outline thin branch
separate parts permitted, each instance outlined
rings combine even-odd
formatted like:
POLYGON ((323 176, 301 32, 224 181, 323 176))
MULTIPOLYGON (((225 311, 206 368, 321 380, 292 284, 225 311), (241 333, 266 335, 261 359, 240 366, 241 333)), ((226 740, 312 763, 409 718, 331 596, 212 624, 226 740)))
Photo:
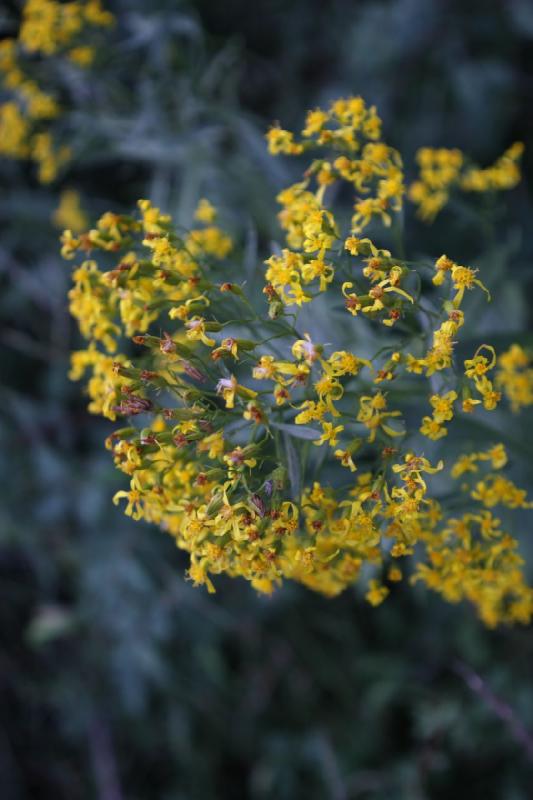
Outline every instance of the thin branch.
POLYGON ((108 726, 99 718, 95 716, 90 722, 88 732, 88 741, 93 767, 98 800, 123 800, 123 795, 120 783, 117 764, 110 732, 108 726))
POLYGON ((479 697, 483 702, 508 728, 513 738, 523 749, 529 761, 533 761, 533 735, 525 726, 517 715, 515 710, 507 702, 496 695, 479 674, 466 664, 458 660, 454 665, 454 670, 463 680, 469 689, 479 697))

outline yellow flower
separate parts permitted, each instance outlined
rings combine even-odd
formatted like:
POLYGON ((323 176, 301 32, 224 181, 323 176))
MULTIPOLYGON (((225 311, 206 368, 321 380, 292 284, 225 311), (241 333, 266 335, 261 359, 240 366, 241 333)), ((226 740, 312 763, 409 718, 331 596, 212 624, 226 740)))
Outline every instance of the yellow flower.
POLYGON ((325 373, 322 376, 314 385, 318 395, 321 401, 325 402, 329 412, 334 416, 339 416, 339 412, 335 408, 333 404, 333 400, 340 400, 344 392, 343 388, 339 381, 332 377, 331 374, 325 373))
POLYGON ((376 256, 378 252, 371 240, 367 238, 361 239, 352 235, 345 240, 345 249, 352 255, 356 256, 360 254, 367 255, 369 250, 373 256, 376 256))
POLYGON ((399 568, 395 566, 391 566, 388 571, 387 576, 388 580, 392 582, 398 582, 402 580, 402 572, 399 568))
POLYGON ((310 337, 306 332, 304 340, 297 340, 292 347, 292 352, 295 357, 306 361, 311 366, 320 356, 322 352, 322 346, 313 344, 310 337))
POLYGON ((456 309, 461 305, 465 290, 472 290, 477 284, 487 295, 487 297, 490 301, 490 294, 488 290, 480 280, 475 277, 478 271, 467 267, 459 266, 454 264, 451 269, 452 282, 454 287, 457 291, 452 303, 456 309))
POLYGON ((238 385, 237 379, 233 375, 227 379, 220 379, 217 384, 216 389, 217 393, 222 395, 228 409, 232 409, 234 406, 236 393, 238 385))
POLYGON ((355 293, 350 293, 347 291, 353 287, 353 283, 349 282, 345 282, 342 284, 341 291, 345 298, 345 307, 353 316, 357 316, 358 312, 362 309, 362 302, 355 293))
POLYGON ((479 460, 490 460, 492 465, 493 469, 500 469, 506 465, 508 460, 507 454, 504 445, 500 443, 486 451, 478 454, 479 460))
POLYGON ((231 375, 230 378, 224 378, 219 380, 216 387, 216 392, 222 396, 226 404, 226 408, 230 409, 234 408, 236 394, 237 395, 248 399, 257 397, 257 392, 240 385, 234 375, 231 375))
POLYGON ((353 460, 351 453, 346 450, 338 449, 334 451, 334 456, 341 462, 342 466, 349 468, 351 472, 356 472, 357 468, 353 460))
POLYGON ((425 147, 418 150, 416 158, 420 168, 420 178, 411 185, 409 192, 409 197, 418 207, 418 216, 427 221, 432 221, 439 212, 447 203, 449 196, 449 189, 457 183, 463 162, 463 155, 459 150, 442 148, 437 149, 425 147))
POLYGON ((335 351, 323 365, 326 372, 331 372, 334 376, 353 375, 357 375, 363 365, 372 370, 372 365, 370 361, 366 359, 358 357, 353 353, 346 351, 335 351))
POLYGON ((225 356, 230 355, 236 360, 238 357, 238 341, 230 336, 221 341, 220 346, 214 349, 211 354, 211 359, 216 360, 225 356))
POLYGON ((433 417, 425 416, 422 421, 422 424, 419 430, 424 435, 430 439, 437 440, 447 435, 448 431, 442 424, 433 417))
POLYGON ((361 422, 369 429, 370 433, 368 440, 371 444, 375 439, 378 431, 380 429, 389 436, 395 437, 403 435, 401 431, 397 431, 390 427, 387 420, 391 418, 401 416, 400 411, 394 411, 390 412, 386 410, 387 405, 385 396, 379 391, 375 396, 362 396, 360 399, 360 407, 357 417, 357 421, 361 422))
POLYGON ((149 200, 143 199, 138 201, 138 206, 141 211, 142 217, 143 230, 147 234, 157 234, 164 233, 171 219, 169 215, 161 214, 160 209, 153 206, 149 200))
POLYGON ((453 404, 457 398, 457 392, 452 390, 444 395, 434 395, 430 397, 430 403, 433 408, 433 416, 436 422, 441 423, 446 421, 450 421, 453 417, 453 404))
POLYGON ((491 346, 483 344, 478 349, 472 359, 468 359, 464 361, 465 371, 465 375, 470 378, 476 379, 485 375, 487 371, 491 370, 496 365, 496 354, 494 348, 491 346), (490 353, 491 358, 490 360, 485 356, 479 354, 484 350, 490 353))
POLYGON ((79 46, 71 49, 68 53, 68 58, 74 63, 83 68, 90 66, 94 60, 95 52, 94 48, 87 46, 79 46))
MULTIPOLYGON (((401 477, 405 484, 405 490, 409 493, 420 499, 426 491, 427 487, 424 479, 421 473, 434 474, 442 470, 444 465, 442 460, 437 463, 435 467, 432 467, 429 461, 423 457, 414 455, 413 453, 406 453, 403 464, 397 464, 393 465, 392 470, 401 477)), ((404 490, 400 489, 400 493, 404 490)))
POLYGON ((221 229, 215 226, 208 226, 201 230, 192 230, 185 240, 185 244, 187 251, 195 257, 209 255, 219 259, 224 259, 229 254, 233 247, 233 243, 232 239, 221 231, 221 229))
POLYGON ((251 468, 255 467, 257 463, 256 459, 247 454, 246 450, 239 446, 228 453, 223 457, 224 462, 228 465, 230 473, 234 473, 239 471, 244 466, 251 468))
POLYGON ((434 285, 439 286, 444 282, 446 274, 451 271, 454 266, 454 262, 445 255, 442 255, 435 263, 436 274, 433 278, 434 285))
POLYGON ((328 406, 322 401, 317 402, 310 400, 306 400, 299 407, 300 411, 297 415, 294 420, 295 423, 305 425, 312 421, 321 421, 328 410, 328 406))
POLYGON ((120 499, 125 498, 128 502, 125 510, 125 514, 132 517, 135 521, 141 519, 143 515, 141 501, 141 494, 137 489, 133 489, 130 491, 119 490, 113 497, 113 504, 118 505, 120 499))
POLYGON ((409 300, 409 302, 414 303, 414 299, 405 291, 398 287, 394 271, 391 270, 390 278, 386 278, 369 290, 369 295, 373 302, 371 305, 363 306, 362 310, 367 313, 378 311, 384 308, 383 296, 388 293, 395 293, 409 300))
POLYGON ((510 403, 512 411, 516 413, 523 408, 533 404, 533 361, 530 354, 519 345, 515 343, 506 351, 498 356, 498 368, 496 374, 496 386, 502 390, 510 403))
POLYGON ((382 585, 376 580, 371 580, 369 583, 369 589, 365 596, 366 600, 373 606, 375 607, 381 604, 386 598, 390 592, 390 590, 382 585))
POLYGON ((482 503, 485 507, 491 508, 499 503, 511 509, 516 508, 528 509, 533 508, 533 502, 528 502, 526 498, 526 491, 515 486, 513 482, 500 475, 489 475, 486 479, 477 483, 474 489, 471 493, 472 498, 482 503))
POLYGON ((201 222, 206 223, 212 223, 215 219, 217 215, 217 212, 214 206, 206 199, 202 198, 199 202, 194 215, 195 219, 201 222))
POLYGON ((344 426, 341 425, 334 427, 333 423, 323 422, 322 424, 323 434, 316 440, 312 443, 318 446, 326 443, 334 447, 338 442, 338 434, 344 430, 344 426))
POLYGON ((81 206, 79 193, 71 189, 61 192, 59 205, 53 215, 53 224, 62 229, 67 229, 74 234, 79 233, 87 229, 88 225, 88 218, 81 206))
POLYGON ((268 132, 266 136, 268 144, 269 152, 273 155, 283 154, 290 155, 296 155, 301 153, 303 149, 302 145, 294 142, 294 137, 292 133, 283 129, 278 126, 273 126, 268 132))
POLYGON ((308 112, 306 118, 306 125, 302 132, 303 136, 308 137, 314 136, 322 130, 329 119, 329 114, 321 109, 318 108, 308 112))
POLYGON ((501 393, 495 390, 491 381, 485 377, 481 377, 476 380, 476 388, 482 396, 483 407, 487 410, 494 410, 497 406, 501 399, 501 393))
POLYGON ((206 335, 206 323, 205 319, 199 316, 195 316, 185 323, 187 330, 186 337, 193 341, 198 340, 207 346, 213 346, 216 341, 210 338, 206 335))
POLYGON ((470 413, 474 411, 475 406, 481 403, 482 401, 467 397, 462 401, 462 409, 464 413, 470 413))
POLYGON ((332 266, 326 263, 321 259, 311 259, 310 261, 303 265, 301 272, 303 281, 306 283, 310 282, 319 277, 319 288, 321 292, 325 291, 328 285, 333 281, 334 275, 334 270, 332 266))
POLYGON ((518 163, 524 151, 524 144, 516 141, 492 166, 484 169, 472 168, 464 175, 461 181, 461 188, 467 191, 482 192, 498 190, 507 190, 515 187, 522 177, 518 163))
POLYGON ((207 452, 209 458, 214 460, 220 457, 224 451, 224 440, 222 431, 218 431, 207 436, 199 441, 197 445, 198 452, 207 452))

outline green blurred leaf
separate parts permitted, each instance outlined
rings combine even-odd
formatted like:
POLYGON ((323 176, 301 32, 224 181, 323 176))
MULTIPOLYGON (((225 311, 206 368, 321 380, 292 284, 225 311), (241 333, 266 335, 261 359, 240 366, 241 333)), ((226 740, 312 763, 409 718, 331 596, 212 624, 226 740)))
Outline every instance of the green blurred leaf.
POLYGON ((313 429, 309 426, 270 422, 270 426, 276 428, 297 439, 312 440, 316 440, 320 438, 321 432, 313 429))

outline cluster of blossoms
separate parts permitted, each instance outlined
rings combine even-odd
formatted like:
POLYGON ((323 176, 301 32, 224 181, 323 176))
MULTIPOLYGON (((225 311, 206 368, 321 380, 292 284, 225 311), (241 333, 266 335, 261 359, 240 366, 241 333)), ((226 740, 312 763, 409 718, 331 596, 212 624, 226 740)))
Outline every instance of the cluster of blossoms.
POLYGON ((435 148, 423 147, 417 153, 416 159, 419 166, 419 178, 410 185, 409 198, 417 205, 419 217, 427 221, 432 221, 447 203, 452 191, 479 192, 508 190, 514 188, 521 179, 519 164, 524 148, 522 142, 514 142, 494 164, 486 168, 481 168, 468 164, 463 153, 457 149, 435 148))
POLYGON ((80 194, 75 190, 71 188, 66 188, 60 193, 58 206, 54 211, 52 215, 52 221, 55 227, 61 230, 69 229, 73 233, 79 233, 83 231, 88 227, 89 221, 86 213, 82 207, 80 194))
POLYGON ((81 234, 68 230, 62 236, 62 254, 66 259, 82 258, 74 273, 69 305, 89 346, 72 354, 72 379, 88 374, 89 411, 126 422, 106 440, 118 468, 128 476, 131 486, 114 497, 133 518, 158 524, 191 554, 190 578, 214 591, 213 576, 222 573, 246 578, 259 591, 270 592, 286 578, 333 597, 360 578, 367 583, 367 601, 377 606, 401 579, 419 580, 451 602, 469 599, 487 625, 531 619, 533 593, 524 580, 517 545, 494 512, 531 507, 523 491, 500 473, 508 458, 501 444, 465 454, 445 466, 433 441, 445 438, 455 415, 485 414, 497 406, 502 388, 517 406, 524 390, 511 389, 517 358, 510 355, 492 380, 497 361, 493 348, 485 344, 461 364, 454 353, 465 319, 465 298, 470 291, 487 291, 475 270, 442 256, 434 263, 415 266, 360 234, 373 221, 389 226, 402 205, 404 183, 401 156, 381 140, 381 124, 375 109, 356 96, 310 112, 300 140, 276 125, 266 134, 271 152, 296 155, 318 150, 302 180, 279 194, 286 247, 268 258, 263 297, 248 296, 242 283, 229 281, 237 254, 232 241, 216 223, 217 212, 206 199, 198 205, 195 228, 183 232, 147 200, 139 201, 139 215, 105 214, 93 229, 81 234), (300 331, 299 320, 313 304, 341 320, 337 343, 329 344, 334 325, 320 331, 319 313, 300 331), (333 212, 332 203, 344 183, 355 193, 352 218, 333 212), (361 331, 381 345, 377 353, 352 351, 361 331), (419 414, 413 398, 425 394, 430 415, 419 414), (454 514, 438 496, 454 497, 454 514))
POLYGON ((113 16, 102 8, 100 0, 76 0, 64 3, 53 0, 26 0, 22 13, 21 23, 17 38, 4 38, 0 44, 0 86, 11 96, 0 105, 0 156, 33 161, 37 166, 39 180, 43 183, 53 182, 59 170, 71 157, 70 148, 56 143, 51 125, 61 114, 61 105, 57 93, 43 89, 43 74, 51 75, 56 67, 55 58, 60 57, 81 68, 86 68, 92 63, 95 53, 94 47, 85 43, 87 30, 107 27, 113 23, 113 16))
POLYGON ((496 384, 502 391, 510 402, 513 412, 518 412, 523 408, 533 405, 533 354, 524 349, 518 344, 513 344, 508 350, 500 354, 496 374, 496 384))

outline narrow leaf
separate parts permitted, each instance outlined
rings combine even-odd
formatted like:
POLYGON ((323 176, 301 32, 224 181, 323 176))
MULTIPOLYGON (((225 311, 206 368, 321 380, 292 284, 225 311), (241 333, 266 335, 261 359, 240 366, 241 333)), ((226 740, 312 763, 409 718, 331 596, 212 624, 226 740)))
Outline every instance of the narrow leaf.
POLYGON ((322 432, 312 429, 311 427, 292 424, 278 423, 271 422, 270 425, 286 433, 295 438, 310 440, 316 440, 320 438, 322 432))

